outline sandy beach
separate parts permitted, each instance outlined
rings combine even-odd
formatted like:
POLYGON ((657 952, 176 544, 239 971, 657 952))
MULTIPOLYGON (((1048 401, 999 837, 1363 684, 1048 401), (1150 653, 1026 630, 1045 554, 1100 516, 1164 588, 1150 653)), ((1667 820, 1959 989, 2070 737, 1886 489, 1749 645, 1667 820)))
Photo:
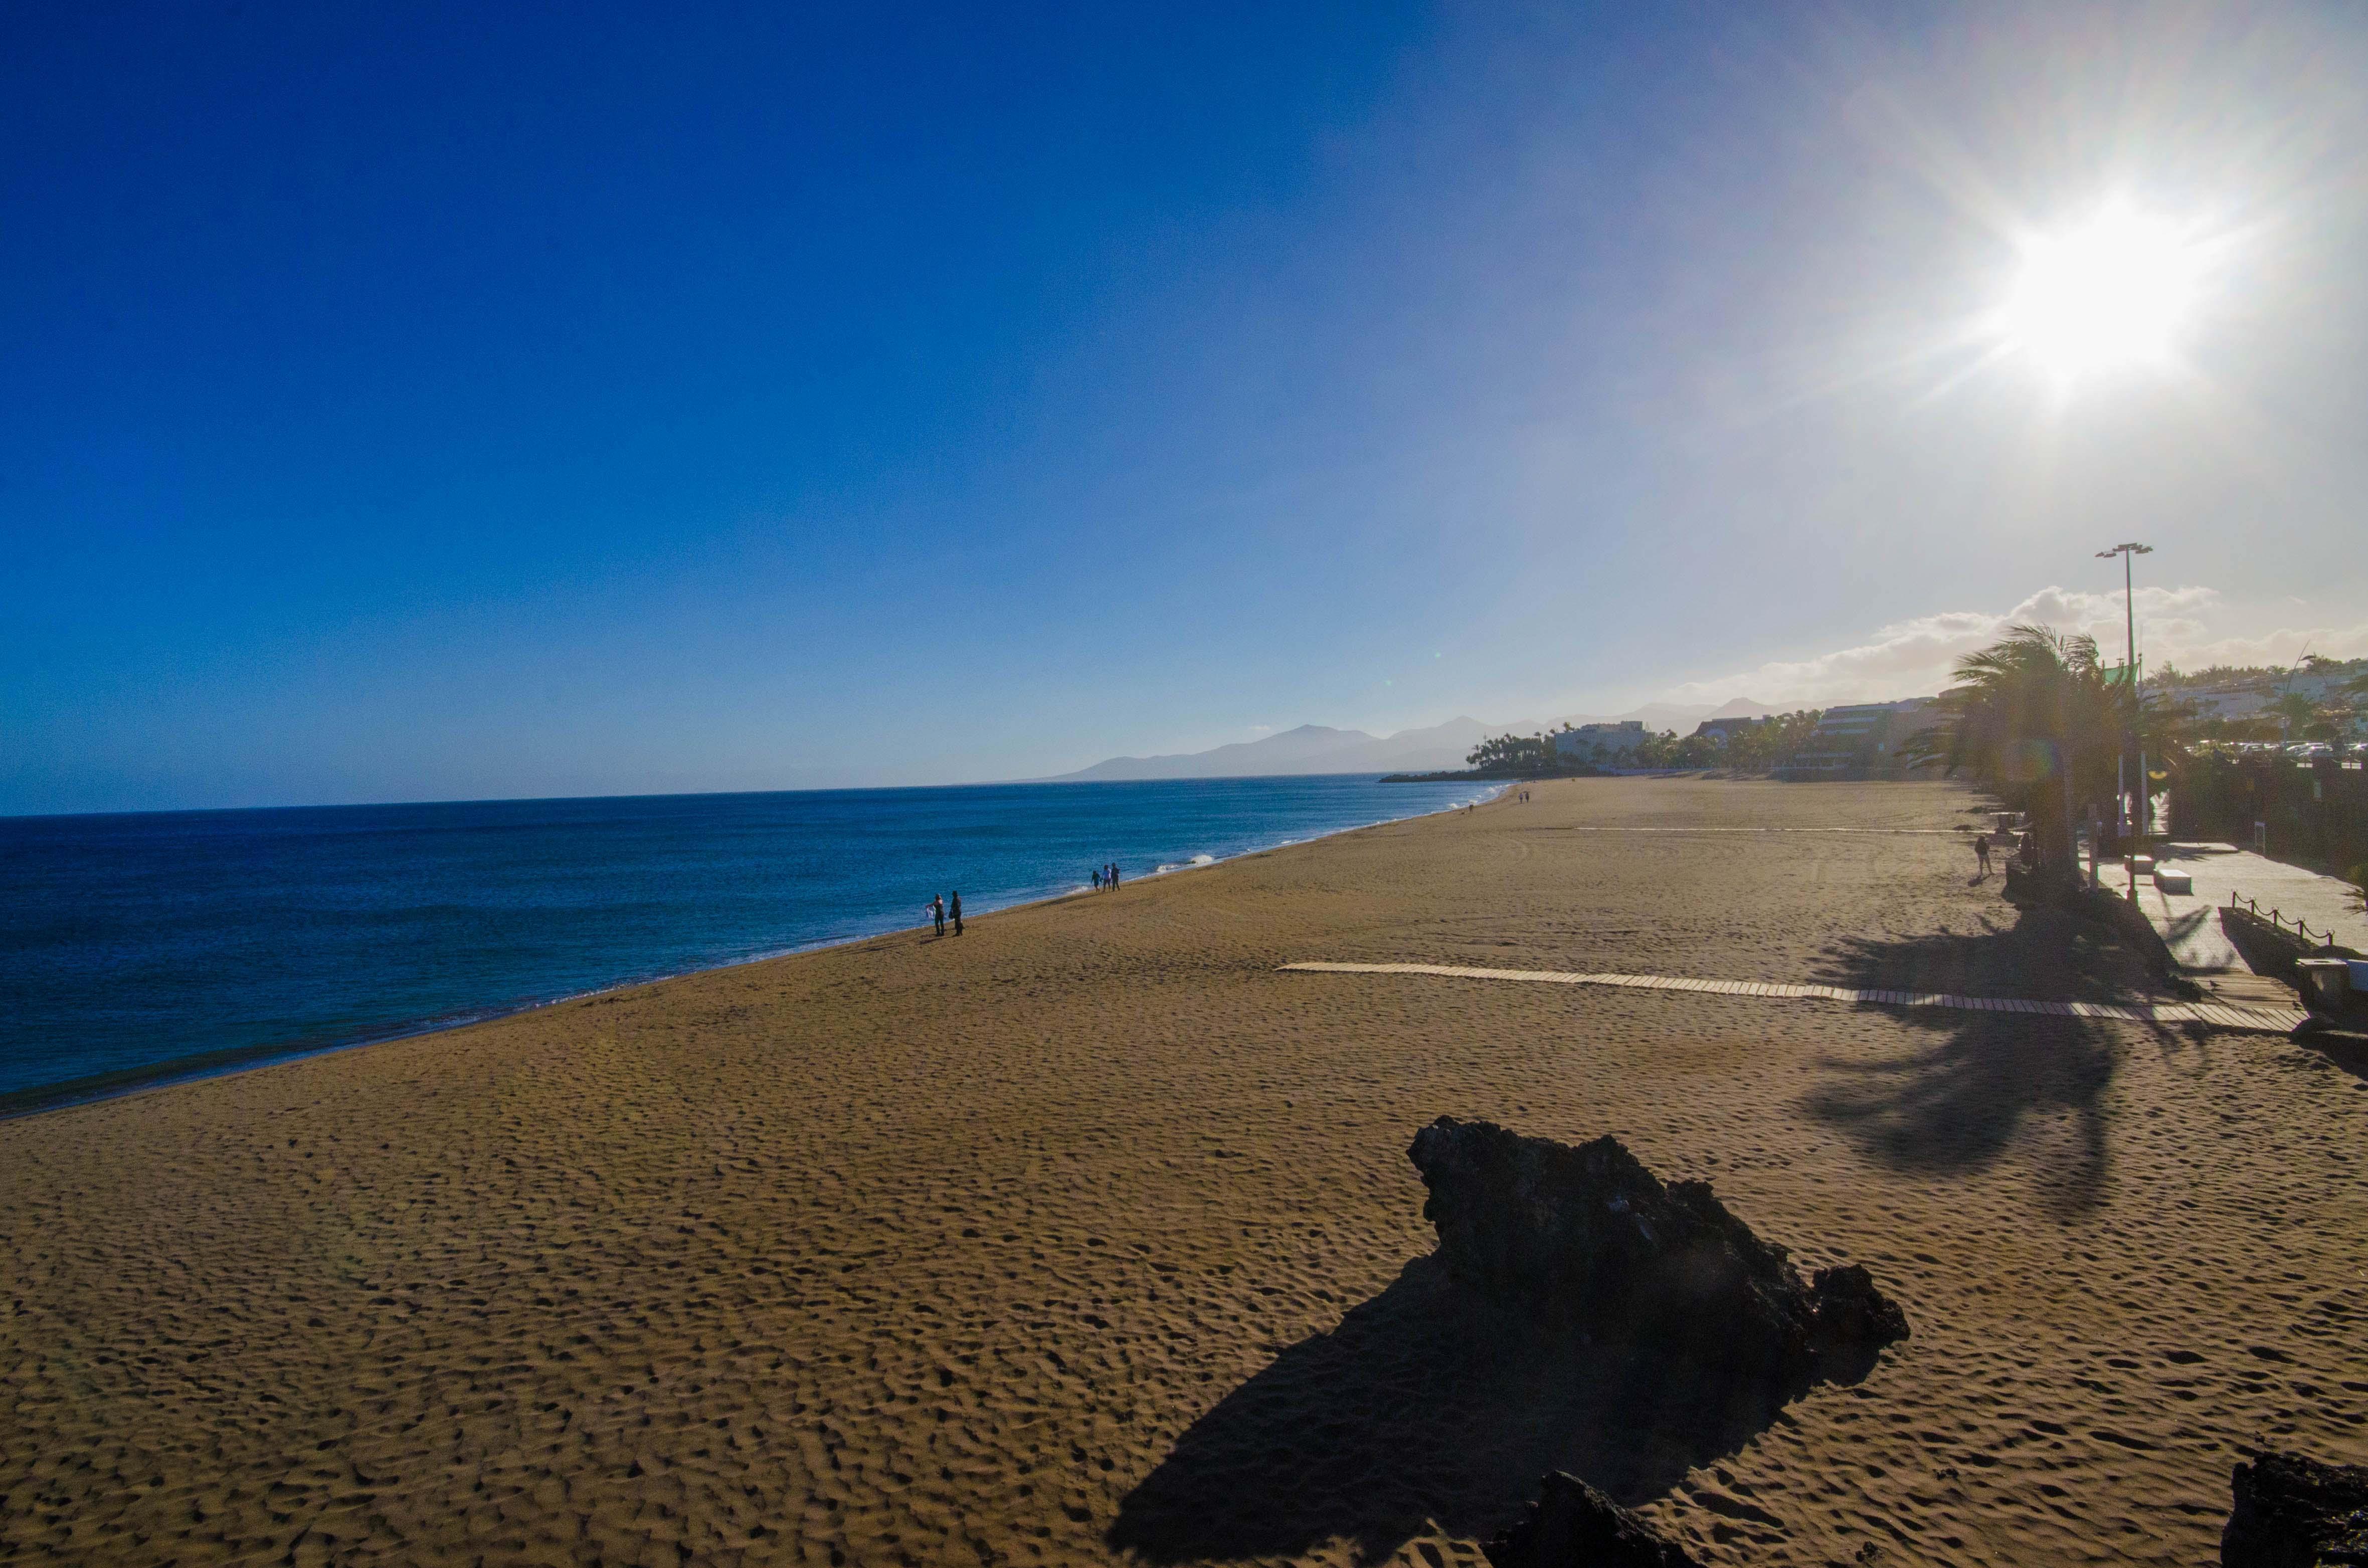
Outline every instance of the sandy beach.
POLYGON ((1 1561, 100 1563, 1468 1562, 1555 1467, 1597 1480, 1714 1563, 2213 1562, 2233 1463, 2254 1443, 2367 1460, 2368 1062, 2268 1036, 2078 1019, 1280 969, 1289 961, 1426 962, 2107 1000, 2151 995, 2138 955, 1970 882, 1975 797, 1953 787, 1633 779, 1555 781, 1469 812, 1402 823, 973 921, 961 939, 911 934, 691 977, 490 1023, 0 1123, 1 1561), (1709 1443, 1691 1392, 1644 1387, 1454 1308, 1435 1271, 1408 1139, 1441 1113, 1577 1142, 1615 1132, 1662 1176, 1695 1176, 1804 1266, 1864 1262, 1913 1325, 1871 1373, 1709 1443))

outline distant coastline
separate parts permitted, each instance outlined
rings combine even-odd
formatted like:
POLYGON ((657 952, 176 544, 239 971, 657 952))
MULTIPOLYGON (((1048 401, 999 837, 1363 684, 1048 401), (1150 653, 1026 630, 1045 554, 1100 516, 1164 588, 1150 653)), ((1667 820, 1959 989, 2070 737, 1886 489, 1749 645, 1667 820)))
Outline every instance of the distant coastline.
MULTIPOLYGON (((1690 729, 1701 721, 1754 715, 1767 710, 1767 705, 1740 697, 1719 706, 1651 703, 1613 717, 1574 713, 1547 722, 1528 720, 1489 724, 1464 715, 1433 726, 1402 730, 1387 735, 1308 724, 1199 752, 1109 758, 1081 769, 1035 781, 1064 782, 1355 774, 1463 778, 1474 750, 1493 739, 1544 733, 1585 723, 1636 722, 1649 733, 1690 729)), ((1512 776, 1485 771, 1468 777, 1499 778, 1512 776)))

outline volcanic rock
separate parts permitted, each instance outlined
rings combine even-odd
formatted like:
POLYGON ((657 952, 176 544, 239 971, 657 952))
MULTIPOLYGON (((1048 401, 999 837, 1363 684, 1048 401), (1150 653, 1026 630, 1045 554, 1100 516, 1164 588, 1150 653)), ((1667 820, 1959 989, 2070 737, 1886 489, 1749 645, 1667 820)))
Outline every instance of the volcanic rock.
POLYGON ((1594 1337, 1621 1337, 1691 1362, 1698 1369, 1790 1395, 1824 1376, 1862 1374, 1881 1347, 1908 1335, 1905 1316, 1858 1266, 1819 1271, 1814 1286, 1804 1284, 1782 1246, 1762 1241, 1717 1200, 1707 1182, 1662 1183, 1612 1136, 1577 1147, 1520 1135, 1491 1123, 1442 1117, 1417 1133, 1409 1153, 1429 1192, 1423 1212, 1440 1234, 1438 1255, 1452 1277, 1469 1288, 1594 1337))
POLYGON ((2222 1537, 2220 1560, 2225 1568, 2313 1568, 2321 1564, 2368 1564, 2368 1467, 2330 1465, 2293 1453, 2271 1452, 2234 1468, 2232 1509, 2222 1537))
POLYGON ((1831 1352, 1860 1346, 1876 1348, 1909 1336, 1909 1329, 1903 1310, 1880 1291, 1863 1265, 1845 1265, 1816 1271, 1810 1291, 1816 1307, 1812 1336, 1831 1352))
POLYGON ((1538 1501, 1529 1506, 1523 1517, 1482 1548, 1493 1568, 1698 1568, 1698 1559, 1655 1530, 1646 1522, 1579 1479, 1562 1471, 1545 1475, 1538 1501))

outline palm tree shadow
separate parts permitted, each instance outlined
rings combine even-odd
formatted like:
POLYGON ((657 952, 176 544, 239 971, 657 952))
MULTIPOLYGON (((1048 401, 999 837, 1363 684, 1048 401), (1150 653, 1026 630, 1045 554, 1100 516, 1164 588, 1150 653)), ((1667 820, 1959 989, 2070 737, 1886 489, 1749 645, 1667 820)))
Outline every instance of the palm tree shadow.
POLYGON ((1293 1344, 1184 1432, 1167 1459, 1123 1500, 1109 1544, 1155 1563, 1295 1555, 1337 1540, 1352 1541, 1364 1561, 1386 1557, 1434 1522, 1456 1535, 1487 1537, 1515 1519, 1548 1470, 1568 1470, 1631 1506, 1667 1492, 1692 1467, 1738 1449, 1774 1420, 1782 1396, 1693 1374, 1685 1365, 1543 1328, 1454 1284, 1434 1256, 1414 1260, 1384 1291, 1349 1311, 1337 1328, 1293 1344))
MULTIPOLYGON (((2111 1174, 2103 1096, 2118 1065, 2118 1044, 2106 1026, 2076 1017, 1865 1004, 1866 1008, 1900 1020, 1930 1041, 1920 1049, 1880 1060, 1827 1058, 1821 1064, 1829 1078, 1805 1098, 1804 1109, 1851 1137, 1870 1157, 1895 1169, 1951 1176, 1987 1168, 2012 1150, 2035 1165, 2044 1207, 2061 1218, 2078 1218, 2101 1203, 2111 1174)), ((2036 907, 1976 935, 1941 934, 1887 940, 1854 938, 1830 948, 1819 979, 1835 985, 1975 996, 2112 1002, 2150 1000, 2157 994, 2146 958, 2103 925, 2036 907)))

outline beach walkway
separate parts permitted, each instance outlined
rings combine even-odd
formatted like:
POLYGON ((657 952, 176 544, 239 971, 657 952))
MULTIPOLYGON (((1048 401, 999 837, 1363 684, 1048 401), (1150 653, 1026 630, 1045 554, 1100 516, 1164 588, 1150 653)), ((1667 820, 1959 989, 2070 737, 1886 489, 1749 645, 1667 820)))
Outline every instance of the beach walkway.
MULTIPOLYGON (((2224 932, 2216 911, 2237 897, 2253 900, 2264 914, 2275 907, 2289 925, 2305 920, 2315 931, 2333 931, 2336 942, 2368 953, 2368 916, 2350 907, 2350 888, 2339 880, 2221 843, 2199 842, 2168 845, 2156 858, 2161 869, 2187 873, 2192 878, 2192 894, 2167 893, 2144 878, 2137 884, 2138 903, 2183 968, 2196 973, 2252 972, 2224 932)), ((2100 879, 2106 888, 2126 892, 2129 881, 2119 868, 2108 865, 2100 879)))
POLYGON ((2200 1024, 2241 1032, 2289 1033, 2308 1016, 2301 1009, 2246 1008, 2199 1003, 2108 1003, 1995 997, 1806 984, 1566 971, 1486 969, 1413 963, 1339 963, 1304 961, 1281 966, 1286 971, 1422 975, 1444 978, 1643 988, 1770 1000, 1816 1000, 1902 1007, 1939 1007, 1967 1011, 2099 1019, 2151 1024, 2200 1024))

